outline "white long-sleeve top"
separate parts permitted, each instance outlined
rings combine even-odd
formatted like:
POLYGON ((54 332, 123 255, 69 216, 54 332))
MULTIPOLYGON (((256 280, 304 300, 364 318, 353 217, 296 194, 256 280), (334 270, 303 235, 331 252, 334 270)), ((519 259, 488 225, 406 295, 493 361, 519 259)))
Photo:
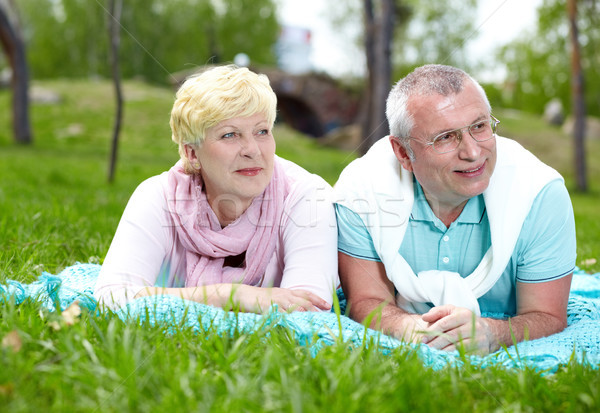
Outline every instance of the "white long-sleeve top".
MULTIPOLYGON (((127 204, 101 269, 95 289, 95 299, 114 310, 133 299, 138 292, 147 286, 173 287, 184 287, 186 274, 186 252, 179 238, 167 205, 167 171, 160 175, 149 178, 138 186, 127 204)), ((277 287, 308 290, 331 304, 336 287, 339 283, 337 269, 337 228, 330 185, 317 175, 311 174, 294 163, 279 158, 291 183, 289 194, 285 200, 275 251, 266 269, 267 279, 274 279, 273 285, 260 285, 264 287, 277 287)))

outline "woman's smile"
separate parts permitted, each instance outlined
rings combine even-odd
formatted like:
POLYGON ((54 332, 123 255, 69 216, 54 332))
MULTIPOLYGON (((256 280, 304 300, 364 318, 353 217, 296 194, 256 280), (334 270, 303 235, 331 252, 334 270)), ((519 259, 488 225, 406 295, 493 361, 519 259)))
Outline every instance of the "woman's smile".
POLYGON ((251 177, 254 176, 258 175, 261 171, 262 173, 263 168, 257 167, 253 168, 245 168, 237 170, 235 172, 242 175, 251 177))

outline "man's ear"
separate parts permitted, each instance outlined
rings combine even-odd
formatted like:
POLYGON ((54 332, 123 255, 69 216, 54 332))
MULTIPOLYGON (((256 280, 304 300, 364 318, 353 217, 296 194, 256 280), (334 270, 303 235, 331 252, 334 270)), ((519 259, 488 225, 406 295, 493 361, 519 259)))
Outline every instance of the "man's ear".
POLYGON ((402 144, 399 138, 390 135, 389 138, 391 144, 395 155, 398 160, 401 164, 403 168, 410 172, 414 171, 412 170, 412 161, 406 149, 402 144))

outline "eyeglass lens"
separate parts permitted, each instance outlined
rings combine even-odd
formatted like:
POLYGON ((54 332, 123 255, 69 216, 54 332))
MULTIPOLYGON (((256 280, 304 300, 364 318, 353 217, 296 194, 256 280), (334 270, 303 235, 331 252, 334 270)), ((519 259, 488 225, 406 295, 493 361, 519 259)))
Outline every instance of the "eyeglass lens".
MULTIPOLYGON (((462 132, 463 128, 445 132, 435 137, 433 141, 434 149, 438 152, 443 153, 451 151, 458 147, 463 137, 462 132)), ((474 140, 480 142, 486 141, 494 137, 496 130, 496 126, 498 121, 493 118, 492 119, 478 122, 467 127, 469 133, 474 140)))

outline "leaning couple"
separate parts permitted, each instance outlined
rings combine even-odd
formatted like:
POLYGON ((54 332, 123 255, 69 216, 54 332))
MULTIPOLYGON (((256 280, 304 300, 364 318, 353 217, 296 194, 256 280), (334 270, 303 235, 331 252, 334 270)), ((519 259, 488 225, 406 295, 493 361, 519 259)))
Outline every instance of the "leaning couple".
POLYGON ((576 256, 574 217, 568 193, 561 176, 514 141, 495 134, 499 120, 494 117, 484 90, 470 75, 454 67, 430 64, 416 69, 393 87, 386 104, 390 133, 344 169, 333 189, 321 178, 275 155, 274 125, 277 101, 266 76, 233 65, 210 68, 187 79, 177 92, 170 119, 173 140, 179 145, 180 160, 168 171, 142 182, 129 200, 103 264, 94 292, 100 303, 115 309, 140 296, 168 294, 215 306, 261 313, 275 304, 280 311, 330 311, 335 290, 341 285, 352 318, 361 322, 373 314, 371 327, 410 342, 421 342, 438 349, 453 350, 460 344, 486 353, 527 338, 534 339, 561 331, 566 325, 566 308, 576 256))

